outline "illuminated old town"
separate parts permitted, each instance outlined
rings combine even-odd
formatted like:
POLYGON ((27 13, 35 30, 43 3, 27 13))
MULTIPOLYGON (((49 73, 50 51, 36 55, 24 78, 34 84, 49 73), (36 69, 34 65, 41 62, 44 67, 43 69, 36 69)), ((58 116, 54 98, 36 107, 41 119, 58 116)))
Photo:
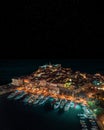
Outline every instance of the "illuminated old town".
POLYGON ((4 85, 1 87, 0 94, 7 93, 5 92, 10 92, 10 93, 7 97, 8 100, 12 99, 16 100, 20 100, 20 99, 25 103, 35 105, 35 106, 39 105, 48 104, 45 102, 50 102, 50 108, 53 109, 60 109, 64 111, 65 112, 70 111, 70 108, 73 108, 78 109, 78 107, 82 107, 83 113, 82 112, 77 114, 78 118, 80 118, 81 129, 84 130, 95 130, 100 130, 98 129, 104 130, 104 76, 99 73, 93 74, 82 73, 79 71, 75 71, 75 72, 70 68, 64 68, 59 64, 49 64, 47 65, 39 66, 39 67, 36 71, 29 75, 18 77, 12 78, 12 82, 8 85, 4 85), (91 124, 91 125, 87 127, 86 123, 83 119, 88 119, 91 124))

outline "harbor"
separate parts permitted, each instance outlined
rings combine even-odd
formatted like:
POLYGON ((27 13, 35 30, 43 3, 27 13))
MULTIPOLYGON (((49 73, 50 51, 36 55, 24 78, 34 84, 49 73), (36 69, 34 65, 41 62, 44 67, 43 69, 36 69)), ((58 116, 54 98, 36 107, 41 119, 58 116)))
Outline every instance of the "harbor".
MULTIPOLYGON (((28 124, 28 128, 27 130, 31 129, 31 127, 33 127, 33 124, 31 124, 33 121, 34 120, 37 125, 34 126, 35 128, 40 129, 41 129, 40 123, 42 126, 47 128, 47 130, 50 129, 56 129, 61 128, 61 129, 65 128, 68 130, 69 128, 72 130, 78 128, 76 129, 83 130, 90 130, 90 127, 91 128, 95 128, 95 127, 99 130, 100 130, 97 124, 96 124, 96 120, 91 113, 89 117, 86 117, 85 114, 87 113, 84 113, 83 108, 84 107, 80 104, 81 105, 76 104, 78 105, 73 104, 65 108, 67 109, 65 111, 63 106, 63 108, 60 108, 60 106, 56 107, 58 108, 54 108, 54 103, 55 105, 54 99, 50 97, 43 105, 39 105, 39 103, 35 104, 36 105, 32 104, 30 105, 28 100, 28 103, 22 101, 26 98, 24 97, 23 99, 23 97, 19 100, 15 100, 12 96, 12 99, 10 99, 6 98, 10 95, 6 95, 1 98, 1 102, 3 99, 2 106, 3 106, 9 103, 9 107, 8 105, 6 109, 8 109, 11 113, 12 111, 12 119, 15 115, 16 117, 16 121, 18 118, 18 125, 16 129, 18 128, 21 129, 20 124, 23 123, 26 127, 28 124), (23 120, 22 114, 25 115, 25 119, 26 118, 23 122, 22 118, 23 120), (52 125, 53 123, 54 121, 54 125, 52 125), (26 122, 27 124, 27 125, 25 124, 26 122), (76 125, 73 124, 76 123, 76 125), (29 115, 27 114, 30 113, 29 115), (47 121, 48 118, 48 123, 47 121), (19 116, 18 114, 19 112, 19 116), (29 117, 29 121, 28 119, 29 117), (95 123, 93 123, 94 121, 95 123), (30 123, 30 127, 29 125, 30 123)), ((16 122, 13 123, 16 124, 16 122)), ((69 103, 71 103, 70 101, 69 103)), ((67 102, 66 103, 67 105, 67 102)), ((11 124, 12 126, 12 123, 11 124)), ((94 129, 91 129, 92 130, 94 129)))
MULTIPOLYGON (((46 97, 40 94, 36 95, 30 94, 29 96, 28 94, 23 92, 24 91, 19 91, 17 90, 13 92, 7 96, 7 98, 9 101, 13 101, 14 99, 15 103, 17 99, 18 102, 24 103, 24 105, 27 105, 23 107, 29 106, 34 109, 39 109, 41 108, 42 110, 47 111, 51 113, 54 112, 60 115, 61 114, 65 114, 66 116, 66 112, 68 114, 70 112, 74 112, 76 113, 75 118, 79 119, 80 129, 85 130, 100 130, 99 126, 98 125, 96 117, 91 110, 87 107, 85 105, 76 103, 70 100, 54 98, 50 96, 46 96, 46 97)), ((36 111, 38 110, 34 110, 36 111)))
POLYGON ((78 71, 72 71, 71 68, 65 68, 63 67, 59 64, 48 64, 40 66, 32 73, 28 75, 21 76, 17 77, 13 77, 11 81, 7 84, 3 85, 0 86, 0 101, 1 107, 0 105, 1 121, 2 125, 0 126, 1 130, 10 130, 19 129, 24 130, 22 129, 32 130, 35 128, 38 130, 42 129, 43 127, 48 130, 49 129, 64 129, 69 130, 67 129, 74 130, 103 130, 103 118, 98 118, 98 114, 101 113, 101 117, 103 115, 103 111, 102 110, 103 106, 103 102, 98 102, 100 101, 98 100, 103 101, 103 84, 104 78, 102 74, 98 73, 93 74, 89 74, 84 72, 83 73, 78 71), (2 124, 6 121, 6 126, 2 124), (94 103, 99 104, 99 106, 95 105, 94 104, 94 103), (3 129, 4 126, 8 128, 3 129), (34 125, 35 122, 35 127, 34 125), (13 126, 18 126, 16 127, 13 126))

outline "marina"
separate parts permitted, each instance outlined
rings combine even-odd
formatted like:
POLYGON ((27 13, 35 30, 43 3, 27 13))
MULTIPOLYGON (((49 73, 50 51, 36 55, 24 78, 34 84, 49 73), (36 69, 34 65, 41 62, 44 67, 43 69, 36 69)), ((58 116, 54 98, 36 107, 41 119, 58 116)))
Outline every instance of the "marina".
MULTIPOLYGON (((48 117, 51 122, 48 124, 52 125, 52 120, 58 120, 57 124, 58 123, 59 123, 63 124, 60 127, 56 125, 56 128, 61 128, 59 127, 66 128, 72 128, 71 130, 78 128, 78 130, 100 130, 96 122, 96 120, 92 114, 91 112, 90 115, 90 116, 85 116, 86 114, 83 109, 82 105, 78 104, 74 107, 71 107, 71 101, 64 101, 66 102, 64 107, 62 112, 62 108, 60 108, 61 103, 57 108, 53 108, 55 107, 45 109, 46 106, 47 108, 47 103, 52 103, 52 101, 54 101, 53 106, 58 100, 55 102, 53 98, 51 97, 47 97, 47 100, 44 104, 44 106, 39 105, 39 102, 34 106, 32 101, 32 105, 30 106, 28 101, 27 105, 23 105, 23 100, 27 98, 26 97, 30 97, 30 101, 33 96, 31 95, 24 96, 24 97, 17 101, 13 98, 10 98, 13 100, 9 100, 7 97, 10 95, 6 96, 4 96, 6 97, 0 100, 2 101, 3 99, 3 106, 4 104, 6 105, 8 101, 10 105, 11 104, 13 108, 12 107, 11 112, 17 105, 19 106, 17 110, 15 111, 22 113, 24 110, 24 112, 26 115, 27 111, 33 115, 37 115, 39 117, 37 118, 42 118, 47 119, 48 117), (69 125, 63 126, 63 125, 66 121, 67 124, 67 121, 69 125), (76 126, 75 127, 74 122, 76 122, 76 126), (93 117, 90 119, 91 115, 93 117), (57 110, 57 111, 54 110, 58 109, 57 110), (5 99, 5 103, 4 101, 5 99)), ((52 130, 54 128, 55 130, 55 126, 52 126, 52 129, 49 125, 46 126, 52 130)), ((41 122, 43 126, 47 123, 43 122, 45 121, 41 122)), ((38 96, 41 101, 42 97, 43 96, 38 96)), ((30 118, 35 120, 33 116, 30 118)), ((36 126, 38 130, 39 127, 40 126, 36 126)), ((38 124, 39 119, 36 121, 38 124)), ((46 97, 42 98, 45 99, 46 97)), ((86 110, 87 108, 89 112, 89 110, 87 107, 86 110)), ((20 122, 19 120, 18 124, 20 122)), ((18 127, 19 129, 19 126, 18 127)))
MULTIPOLYGON (((99 126, 99 121, 95 113, 96 109, 92 109, 89 105, 94 102, 94 97, 90 94, 96 95, 98 91, 103 91, 103 76, 99 74, 91 75, 90 76, 85 73, 75 72, 73 73, 70 68, 62 68, 60 64, 53 65, 49 64, 50 65, 44 65, 39 67, 39 69, 35 72, 27 76, 23 76, 15 78, 13 78, 11 84, 10 82, 8 86, 10 89, 9 93, 0 96, 1 112, 2 110, 1 117, 2 117, 6 120, 5 121, 1 120, 2 125, 0 127, 4 127, 2 121, 7 122, 6 119, 10 118, 6 126, 10 128, 10 130, 19 129, 23 130, 24 129, 31 130, 35 129, 39 130, 43 128, 43 127, 47 130, 53 130, 59 129, 64 130, 62 129, 71 130, 103 130, 99 126), (100 81, 93 79, 94 78, 98 78, 98 76, 100 81), (91 81, 91 84, 87 83, 91 81), (5 110, 5 114, 3 111, 5 110), (17 124, 17 127, 13 127, 16 126, 17 124), (2 113, 4 114, 3 116, 2 113)), ((5 91, 4 88, 3 91, 5 91)))

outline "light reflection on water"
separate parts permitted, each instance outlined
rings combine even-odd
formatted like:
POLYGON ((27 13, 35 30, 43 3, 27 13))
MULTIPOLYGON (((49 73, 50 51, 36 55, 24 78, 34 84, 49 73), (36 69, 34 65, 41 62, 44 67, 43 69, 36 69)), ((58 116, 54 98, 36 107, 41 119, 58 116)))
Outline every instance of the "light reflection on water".
MULTIPOLYGON (((52 130, 51 129, 57 130, 56 129, 64 130, 62 129, 70 130, 68 129, 73 130, 75 129, 80 130, 81 127, 80 126, 79 120, 77 116, 77 113, 81 113, 81 109, 78 109, 70 108, 70 110, 66 112, 62 111, 61 111, 58 109, 54 110, 52 109, 45 109, 45 106, 37 106, 27 105, 20 101, 8 100, 7 100, 5 96, 5 101, 3 98, 3 108, 4 106, 7 112, 8 110, 8 116, 11 115, 9 118, 11 119, 9 120, 14 120, 12 119, 13 117, 15 121, 19 123, 18 124, 19 126, 22 119, 23 125, 30 126, 35 128, 35 127, 40 130, 40 129, 44 128, 48 130, 48 129, 52 130), (39 121, 42 124, 40 125, 39 126, 39 121), (13 115, 15 114, 16 116, 13 115)), ((32 127, 31 129, 33 129, 32 127)))
MULTIPOLYGON (((3 98, 2 101, 0 97, 0 130, 14 130, 18 129, 19 130, 35 130, 33 129, 40 130, 44 129, 47 130, 53 130, 57 129, 64 130, 81 130, 81 129, 78 117, 75 115, 79 112, 81 112, 83 111, 79 108, 75 108, 77 109, 72 108, 67 112, 60 111, 56 110, 50 110, 46 109, 42 106, 43 107, 36 106, 38 107, 34 107, 26 105, 25 106, 22 102, 14 101, 9 101, 3 98)), ((15 76, 20 76, 29 74, 36 70, 39 66, 39 65, 43 65, 50 62, 47 61, 49 60, 19 60, 14 60, 8 61, 10 62, 5 61, 1 61, 0 64, 0 84, 3 84, 11 81, 11 78, 15 76)), ((91 60, 50 60, 52 63, 53 64, 61 63, 63 67, 71 67, 73 71, 74 70, 79 70, 85 72, 91 73, 102 72, 100 73, 104 72, 104 60, 102 61, 99 60, 98 62, 91 60)))

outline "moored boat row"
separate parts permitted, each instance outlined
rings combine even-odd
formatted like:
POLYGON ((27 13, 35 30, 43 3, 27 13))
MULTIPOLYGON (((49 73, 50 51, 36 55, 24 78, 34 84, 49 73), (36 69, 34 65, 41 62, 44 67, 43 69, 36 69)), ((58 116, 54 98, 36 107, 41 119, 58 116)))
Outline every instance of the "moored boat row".
POLYGON ((18 100, 25 96, 27 93, 23 91, 22 91, 17 95, 19 96, 17 96, 13 99, 18 100))
POLYGON ((10 94, 10 95, 6 98, 11 99, 15 97, 22 92, 18 90, 16 90, 10 94))
POLYGON ((53 109, 59 109, 57 108, 62 109, 65 111, 68 111, 71 106, 72 108, 73 102, 65 99, 54 98, 49 96, 45 96, 41 94, 28 94, 28 93, 21 90, 15 90, 14 92, 10 94, 7 98, 9 99, 14 98, 14 100, 17 100, 22 99, 23 102, 27 104, 36 105, 41 105, 48 101, 49 101, 49 102, 53 109))

